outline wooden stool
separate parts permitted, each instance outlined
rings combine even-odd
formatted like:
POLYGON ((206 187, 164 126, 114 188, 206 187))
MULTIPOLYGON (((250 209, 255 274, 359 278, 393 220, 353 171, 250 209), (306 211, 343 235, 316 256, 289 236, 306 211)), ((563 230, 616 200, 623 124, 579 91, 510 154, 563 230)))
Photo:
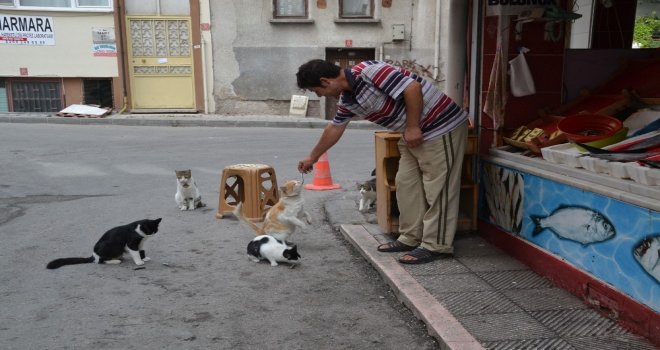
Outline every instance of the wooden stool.
POLYGON ((270 166, 262 164, 237 164, 228 166, 223 169, 220 185, 219 203, 216 218, 221 219, 227 213, 231 213, 239 202, 243 202, 242 212, 245 217, 254 221, 262 221, 265 213, 279 200, 279 195, 275 173, 274 169, 270 166))

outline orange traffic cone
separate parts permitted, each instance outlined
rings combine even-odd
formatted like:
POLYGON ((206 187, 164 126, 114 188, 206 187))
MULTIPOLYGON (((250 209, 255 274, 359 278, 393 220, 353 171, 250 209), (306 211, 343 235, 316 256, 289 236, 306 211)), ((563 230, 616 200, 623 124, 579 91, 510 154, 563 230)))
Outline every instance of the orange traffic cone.
POLYGON ((314 174, 314 178, 312 184, 305 184, 303 188, 310 190, 330 190, 337 189, 341 188, 341 185, 333 183, 330 171, 329 162, 328 163, 327 153, 324 153, 319 159, 315 165, 314 174))

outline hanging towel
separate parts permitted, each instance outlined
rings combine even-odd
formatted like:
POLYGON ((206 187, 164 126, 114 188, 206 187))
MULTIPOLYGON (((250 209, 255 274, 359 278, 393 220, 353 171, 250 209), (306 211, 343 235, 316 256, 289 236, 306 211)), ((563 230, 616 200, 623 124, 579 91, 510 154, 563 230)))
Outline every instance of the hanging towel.
POLYGON ((520 97, 534 94, 536 93, 535 86, 531 72, 525 58, 524 53, 529 51, 527 48, 522 48, 518 56, 509 61, 510 67, 510 83, 512 95, 516 97, 520 97))
POLYGON ((501 45, 498 45, 495 56, 489 79, 488 90, 483 111, 493 119, 494 129, 497 130, 503 125, 505 108, 507 101, 507 92, 506 88, 507 84, 507 77, 506 70, 503 63, 503 51, 501 45))

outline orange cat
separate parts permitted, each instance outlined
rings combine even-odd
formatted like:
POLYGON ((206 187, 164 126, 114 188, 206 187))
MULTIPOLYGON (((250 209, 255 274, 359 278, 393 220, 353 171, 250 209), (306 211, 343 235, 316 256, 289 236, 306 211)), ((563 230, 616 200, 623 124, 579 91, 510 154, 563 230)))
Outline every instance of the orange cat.
POLYGON ((274 206, 270 208, 265 217, 263 225, 259 227, 254 223, 246 218, 242 214, 242 202, 237 205, 233 212, 235 216, 245 223, 255 231, 256 235, 269 235, 281 241, 286 241, 295 231, 297 227, 303 230, 306 226, 305 222, 311 225, 311 217, 309 213, 303 209, 304 200, 302 196, 302 183, 295 180, 290 180, 280 187, 280 199, 274 206), (301 219, 305 219, 304 223, 301 219))

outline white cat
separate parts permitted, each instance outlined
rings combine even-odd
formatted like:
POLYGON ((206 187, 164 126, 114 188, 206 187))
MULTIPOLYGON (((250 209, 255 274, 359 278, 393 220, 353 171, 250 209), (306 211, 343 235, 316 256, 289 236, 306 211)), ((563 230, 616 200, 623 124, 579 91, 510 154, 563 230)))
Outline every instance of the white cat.
POLYGON ((377 197, 376 192, 376 179, 374 178, 370 180, 363 183, 358 183, 358 188, 361 196, 359 204, 359 212, 365 212, 374 205, 377 197))
POLYGON ((303 186, 301 182, 294 180, 290 180, 280 187, 280 198, 277 203, 270 208, 265 217, 263 225, 259 227, 254 223, 246 218, 242 214, 242 203, 238 203, 233 212, 235 216, 245 223, 255 231, 256 235, 269 235, 279 240, 286 241, 295 231, 297 227, 304 229, 307 224, 312 224, 311 215, 303 209, 304 200, 301 193, 303 186))
POLYGON ((191 170, 174 170, 177 178, 177 191, 175 195, 175 201, 180 210, 194 210, 194 209, 207 206, 201 201, 201 195, 192 176, 191 170))
POLYGON ((248 256, 252 261, 257 262, 265 259, 269 261, 272 266, 277 266, 279 262, 297 263, 301 256, 298 254, 296 245, 291 246, 282 241, 276 239, 268 235, 260 235, 251 240, 248 244, 247 249, 248 256))

